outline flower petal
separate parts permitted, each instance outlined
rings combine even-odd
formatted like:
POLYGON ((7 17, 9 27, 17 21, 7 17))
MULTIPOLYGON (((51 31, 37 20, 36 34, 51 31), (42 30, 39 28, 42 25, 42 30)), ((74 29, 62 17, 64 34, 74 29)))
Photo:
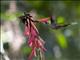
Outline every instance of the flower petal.
POLYGON ((48 18, 45 18, 38 20, 43 23, 47 23, 50 18, 49 16, 48 18))

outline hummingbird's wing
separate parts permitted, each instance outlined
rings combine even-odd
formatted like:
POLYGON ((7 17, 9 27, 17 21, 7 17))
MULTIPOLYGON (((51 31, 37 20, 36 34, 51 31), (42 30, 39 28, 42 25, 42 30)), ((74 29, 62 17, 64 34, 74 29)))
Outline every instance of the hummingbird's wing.
POLYGON ((51 28, 55 29, 59 29, 69 26, 71 24, 65 24, 63 25, 58 25, 52 26, 51 24, 51 28))

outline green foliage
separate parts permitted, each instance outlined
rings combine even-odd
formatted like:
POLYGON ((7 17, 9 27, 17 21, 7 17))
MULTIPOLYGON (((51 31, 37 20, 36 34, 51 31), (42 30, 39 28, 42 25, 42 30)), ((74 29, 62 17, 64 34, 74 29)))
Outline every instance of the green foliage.
POLYGON ((64 17, 60 16, 56 18, 58 19, 57 20, 56 23, 59 24, 64 24, 65 21, 63 20, 65 20, 64 17))
POLYGON ((21 50, 23 54, 30 54, 31 50, 31 48, 25 45, 25 46, 22 47, 21 50))
POLYGON ((54 34, 55 32, 55 36, 57 40, 57 41, 61 48, 67 48, 68 47, 67 40, 66 38, 60 30, 53 30, 54 34))

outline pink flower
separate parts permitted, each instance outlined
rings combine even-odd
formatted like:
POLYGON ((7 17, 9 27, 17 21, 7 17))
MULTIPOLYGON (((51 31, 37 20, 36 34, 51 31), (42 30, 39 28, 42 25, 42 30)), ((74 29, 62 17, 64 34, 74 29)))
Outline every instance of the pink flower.
POLYGON ((45 18, 38 20, 43 23, 48 23, 48 22, 50 19, 50 17, 46 18, 45 18))
POLYGON ((31 53, 29 57, 29 60, 32 60, 33 57, 37 55, 36 54, 37 49, 40 49, 41 52, 47 51, 46 50, 44 47, 45 42, 40 38, 39 33, 35 25, 35 22, 48 23, 48 20, 51 18, 46 18, 38 20, 40 21, 35 21, 31 19, 33 17, 29 14, 24 13, 24 16, 18 17, 21 19, 22 23, 24 23, 25 24, 24 35, 28 37, 28 43, 29 47, 33 48, 32 49, 31 53))
POLYGON ((30 34, 29 29, 26 25, 25 27, 24 34, 25 36, 29 36, 30 34))
POLYGON ((25 24, 25 28, 24 35, 29 37, 28 42, 29 47, 33 48, 32 49, 31 53, 29 57, 29 60, 31 60, 35 55, 36 57, 36 49, 39 49, 44 52, 45 51, 47 50, 44 48, 44 41, 40 38, 39 33, 36 27, 33 22, 29 22, 32 24, 27 26, 25 24))

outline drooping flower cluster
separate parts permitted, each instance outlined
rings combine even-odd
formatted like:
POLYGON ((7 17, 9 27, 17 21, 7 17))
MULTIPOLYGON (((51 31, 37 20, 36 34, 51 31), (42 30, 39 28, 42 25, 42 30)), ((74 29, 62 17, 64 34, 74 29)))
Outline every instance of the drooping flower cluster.
MULTIPOLYGON (((25 16, 21 16, 20 18, 21 18, 23 23, 25 24, 25 28, 24 35, 27 36, 28 36, 28 44, 32 49, 30 56, 29 55, 29 60, 30 60, 34 57, 32 56, 36 56, 36 50, 39 49, 43 52, 47 50, 44 48, 44 46, 45 42, 43 41, 39 35, 39 33, 34 23, 36 22, 40 22, 39 21, 35 21, 30 18, 33 17, 29 15, 31 14, 25 14, 25 16)), ((42 22, 47 22, 43 20, 42 22)))
POLYGON ((29 56, 29 60, 34 56, 36 56, 36 49, 41 49, 43 51, 47 50, 44 48, 44 41, 40 38, 39 33, 33 22, 30 22, 31 26, 28 24, 28 26, 25 26, 25 30, 24 33, 27 37, 28 35, 28 43, 29 45, 32 49, 31 55, 29 56))

